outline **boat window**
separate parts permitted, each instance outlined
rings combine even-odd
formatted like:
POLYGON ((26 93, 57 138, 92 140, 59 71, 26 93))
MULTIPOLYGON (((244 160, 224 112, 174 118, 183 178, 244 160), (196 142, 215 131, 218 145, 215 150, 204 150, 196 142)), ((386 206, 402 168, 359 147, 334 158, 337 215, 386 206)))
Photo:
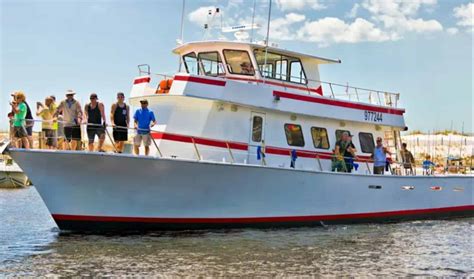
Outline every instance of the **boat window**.
POLYGON ((363 153, 372 153, 374 150, 375 146, 373 136, 371 133, 367 133, 361 132, 359 134, 359 138, 360 142, 361 150, 363 153))
POLYGON ((267 78, 272 78, 273 68, 273 64, 267 64, 263 65, 263 64, 258 66, 260 71, 262 75, 263 76, 267 78))
POLYGON ((261 142, 262 140, 263 122, 263 118, 259 116, 254 116, 252 122, 253 120, 252 128, 253 126, 252 133, 252 141, 255 142, 261 142))
POLYGON ((276 68, 275 69, 275 79, 283 80, 287 80, 287 60, 279 60, 281 61, 276 61, 275 64, 276 68))
POLYGON ((208 76, 217 76, 221 75, 225 73, 223 66, 222 61, 218 52, 206 52, 204 53, 200 53, 198 54, 198 58, 202 65, 203 71, 204 69, 204 74, 208 76))
POLYGON ((293 82, 299 83, 306 84, 306 79, 305 74, 303 70, 302 65, 300 61, 292 61, 290 64, 290 81, 293 82))
POLYGON ((199 71, 196 54, 193 52, 183 56, 183 59, 184 63, 187 73, 191 74, 198 75, 199 71))
POLYGON ((336 136, 336 141, 342 140, 341 139, 341 137, 344 132, 346 132, 350 134, 351 133, 347 130, 336 130, 335 134, 336 136))
POLYGON ((307 82, 303 67, 299 58, 289 56, 281 54, 270 52, 265 53, 265 50, 259 49, 255 49, 254 53, 258 66, 262 76, 265 77, 280 80, 302 84, 306 84, 307 82))
POLYGON ((314 146, 315 148, 324 149, 329 149, 330 145, 329 146, 329 141, 327 131, 325 128, 316 127, 312 127, 311 129, 311 133, 313 141, 314 146))
POLYGON ((288 145, 293 146, 303 147, 305 144, 301 126, 296 124, 285 124, 284 127, 288 145))
POLYGON ((254 68, 250 59, 249 53, 247 51, 239 50, 223 50, 224 57, 226 61, 227 67, 229 72, 233 74, 248 75, 254 75, 255 73, 254 68))

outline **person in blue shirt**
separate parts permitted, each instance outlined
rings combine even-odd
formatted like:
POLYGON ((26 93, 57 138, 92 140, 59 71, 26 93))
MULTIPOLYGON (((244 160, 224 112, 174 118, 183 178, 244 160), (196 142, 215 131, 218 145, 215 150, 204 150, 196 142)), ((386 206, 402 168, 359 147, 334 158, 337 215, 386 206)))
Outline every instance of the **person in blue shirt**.
POLYGON ((432 175, 435 166, 434 162, 431 161, 431 159, 430 155, 427 155, 425 159, 422 163, 423 169, 423 174, 426 175, 432 175))
POLYGON ((141 104, 141 108, 136 110, 134 116, 134 126, 136 130, 137 128, 137 133, 134 139, 134 150, 136 155, 139 155, 139 149, 142 142, 145 148, 145 155, 148 156, 149 154, 149 148, 152 139, 150 134, 151 130, 150 128, 156 124, 156 120, 153 112, 148 109, 148 100, 144 99, 140 101, 141 104))
POLYGON ((374 162, 373 163, 373 174, 384 174, 384 170, 387 162, 387 154, 391 155, 391 154, 388 150, 388 149, 383 146, 383 141, 381 137, 376 138, 376 146, 371 156, 374 162))

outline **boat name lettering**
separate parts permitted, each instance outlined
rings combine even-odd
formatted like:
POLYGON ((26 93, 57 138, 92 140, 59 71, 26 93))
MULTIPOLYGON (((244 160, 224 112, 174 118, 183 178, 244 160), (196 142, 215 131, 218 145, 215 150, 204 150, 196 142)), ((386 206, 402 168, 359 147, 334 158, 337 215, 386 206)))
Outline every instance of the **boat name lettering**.
POLYGON ((382 122, 383 120, 383 113, 379 112, 375 112, 366 110, 365 109, 364 116, 365 121, 376 122, 382 122))

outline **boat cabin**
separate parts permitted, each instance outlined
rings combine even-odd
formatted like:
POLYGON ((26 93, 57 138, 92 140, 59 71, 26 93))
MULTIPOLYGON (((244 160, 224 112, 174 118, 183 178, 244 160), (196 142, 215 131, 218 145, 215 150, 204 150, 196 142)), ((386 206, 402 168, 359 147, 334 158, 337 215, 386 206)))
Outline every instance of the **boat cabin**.
POLYGON ((193 42, 177 47, 172 52, 181 56, 183 69, 187 74, 215 77, 224 77, 230 79, 248 81, 260 81, 277 82, 283 84, 301 86, 322 95, 320 80, 319 69, 319 64, 340 63, 340 60, 335 60, 303 54, 273 47, 267 47, 257 44, 234 42, 212 41, 214 42, 193 42))
POLYGON ((257 44, 237 42, 211 41, 185 43, 172 51, 181 57, 180 71, 171 78, 158 75, 158 80, 163 79, 157 86, 151 85, 152 74, 148 71, 135 79, 131 94, 131 103, 137 105, 140 99, 147 98, 151 108, 158 116, 158 132, 154 135, 164 156, 249 164, 262 164, 274 167, 292 167, 308 170, 330 171, 335 145, 345 131, 351 134, 361 171, 371 171, 370 156, 374 149, 376 137, 385 138, 385 144, 395 152, 400 143, 399 132, 405 129, 404 110, 397 107, 398 94, 320 81, 319 64, 341 63, 338 61, 257 44), (290 157, 297 160, 290 165, 290 157))

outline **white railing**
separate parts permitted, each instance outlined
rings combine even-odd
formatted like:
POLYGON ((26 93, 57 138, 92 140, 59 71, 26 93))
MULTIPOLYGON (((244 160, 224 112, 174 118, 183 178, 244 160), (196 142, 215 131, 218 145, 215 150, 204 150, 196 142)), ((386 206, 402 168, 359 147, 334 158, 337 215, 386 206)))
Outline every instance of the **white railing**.
MULTIPOLYGON (((206 147, 200 147, 199 140, 207 140, 204 138, 185 135, 180 135, 169 133, 165 134, 185 137, 191 140, 187 143, 192 145, 195 157, 197 161, 208 160, 202 156, 201 149, 207 149, 213 151, 217 148, 221 148, 226 149, 230 159, 230 164, 237 163, 235 159, 235 155, 231 147, 232 143, 225 141, 219 141, 224 144, 222 147, 212 146, 212 147, 202 144, 206 147)), ((417 175, 416 170, 421 168, 422 164, 411 163, 391 160, 388 166, 392 175, 417 175), (411 167, 406 167, 407 163, 411 167)), ((346 163, 355 164, 355 160, 365 165, 367 173, 371 174, 371 168, 369 164, 373 163, 372 159, 352 157, 345 157, 333 155, 331 160, 332 162, 339 161, 340 169, 335 171, 347 172, 346 163)), ((250 147, 259 147, 260 153, 247 151, 239 151, 240 155, 261 157, 260 164, 250 164, 245 160, 242 164, 268 167, 267 158, 265 150, 265 144, 261 145, 247 145, 250 147)), ((107 138, 110 142, 115 152, 115 143, 110 133, 109 129, 113 127, 127 129, 137 133, 140 129, 127 127, 81 123, 82 127, 93 126, 99 128, 104 127, 107 138)), ((314 156, 314 170, 321 171, 334 171, 333 166, 329 169, 324 169, 321 160, 329 160, 325 158, 321 159, 322 154, 315 153, 314 156)), ((151 136, 152 143, 156 150, 158 158, 177 158, 174 156, 165 156, 153 137, 151 136)), ((471 167, 457 168, 456 173, 472 174, 472 158, 471 161, 471 167)), ((39 135, 39 148, 43 148, 42 143, 46 138, 41 132, 39 135)), ((434 174, 434 168, 423 171, 423 175, 434 174)), ((157 133, 162 134, 162 132, 150 130, 143 130, 152 134, 157 133)), ((447 167, 440 174, 445 174, 452 171, 447 167)), ((12 136, 11 141, 14 145, 18 144, 12 136)), ((293 160, 291 153, 289 151, 288 156, 290 160, 293 160)), ((40 120, 32 120, 35 122, 47 122, 40 120)), ((216 162, 220 163, 222 161, 210 160, 216 162)), ((87 129, 81 129, 83 133, 87 129)))
MULTIPOLYGON (((351 86, 347 84, 343 84, 318 80, 309 79, 295 76, 289 76, 290 80, 294 78, 306 81, 305 83, 293 82, 285 80, 265 77, 262 75, 263 79, 261 80, 257 79, 256 76, 244 76, 250 81, 263 84, 267 81, 274 83, 277 82, 283 87, 290 88, 293 86, 297 86, 305 89, 309 95, 320 95, 314 92, 315 88, 310 88, 309 85, 310 82, 316 85, 320 85, 325 96, 335 99, 345 100, 370 104, 378 106, 397 108, 400 96, 400 93, 391 92, 373 89, 351 86)), ((162 79, 168 79, 174 76, 169 74, 151 73, 150 70, 149 65, 143 64, 138 66, 140 76, 145 75, 150 76, 154 75, 159 77, 162 79)), ((222 75, 208 75, 212 77, 227 79, 223 71, 222 75)), ((286 79, 287 75, 281 75, 286 79)))

